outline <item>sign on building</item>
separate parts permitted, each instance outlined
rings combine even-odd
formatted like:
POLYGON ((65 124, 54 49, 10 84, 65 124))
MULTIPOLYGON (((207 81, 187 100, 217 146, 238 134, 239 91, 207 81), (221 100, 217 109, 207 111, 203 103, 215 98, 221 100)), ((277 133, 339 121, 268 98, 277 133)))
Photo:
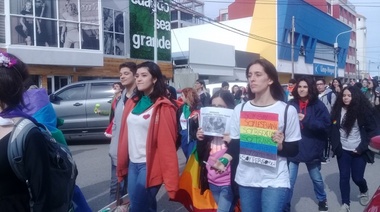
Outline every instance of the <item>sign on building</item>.
POLYGON ((161 1, 157 1, 157 20, 155 24, 157 25, 157 40, 154 39, 154 25, 153 2, 155 1, 147 0, 131 0, 129 5, 130 19, 130 44, 131 42, 130 57, 132 58, 152 60, 154 59, 154 46, 157 41, 157 59, 161 61, 171 61, 171 34, 170 11, 168 0, 161 1))

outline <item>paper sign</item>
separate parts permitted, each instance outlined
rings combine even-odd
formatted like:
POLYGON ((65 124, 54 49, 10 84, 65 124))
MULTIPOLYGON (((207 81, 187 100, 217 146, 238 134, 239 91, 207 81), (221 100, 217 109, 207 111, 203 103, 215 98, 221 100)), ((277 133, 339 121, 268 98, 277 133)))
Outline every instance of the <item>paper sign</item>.
POLYGON ((205 107, 200 109, 200 125, 205 135, 223 137, 223 134, 228 133, 229 133, 229 129, 231 118, 233 111, 232 109, 221 108, 213 107, 205 107))

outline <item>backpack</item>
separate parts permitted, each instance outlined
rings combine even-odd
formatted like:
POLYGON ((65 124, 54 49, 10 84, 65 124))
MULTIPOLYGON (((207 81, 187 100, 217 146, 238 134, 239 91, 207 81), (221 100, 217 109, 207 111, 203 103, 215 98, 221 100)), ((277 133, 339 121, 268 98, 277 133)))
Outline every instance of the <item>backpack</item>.
POLYGON ((25 182, 29 190, 30 200, 29 204, 32 212, 34 204, 31 191, 30 183, 26 177, 24 166, 24 161, 23 157, 26 137, 30 131, 35 128, 39 129, 44 136, 44 141, 47 146, 49 158, 49 175, 50 175, 48 183, 50 188, 47 197, 48 197, 47 201, 49 205, 49 211, 62 212, 67 212, 73 210, 72 200, 76 178, 78 173, 76 165, 69 150, 66 146, 57 143, 48 130, 44 125, 24 118, 17 123, 11 134, 8 144, 8 159, 11 167, 16 176, 23 182, 25 182))
POLYGON ((331 105, 332 93, 334 92, 329 92, 327 95, 327 99, 330 105, 331 105))

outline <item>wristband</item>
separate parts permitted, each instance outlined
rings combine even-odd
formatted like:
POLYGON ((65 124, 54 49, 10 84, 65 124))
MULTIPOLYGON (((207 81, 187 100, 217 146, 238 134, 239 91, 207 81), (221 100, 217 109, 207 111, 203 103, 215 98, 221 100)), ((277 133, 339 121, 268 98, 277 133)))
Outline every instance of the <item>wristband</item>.
POLYGON ((229 162, 230 161, 226 158, 224 157, 220 157, 222 158, 219 158, 219 161, 226 167, 229 162))

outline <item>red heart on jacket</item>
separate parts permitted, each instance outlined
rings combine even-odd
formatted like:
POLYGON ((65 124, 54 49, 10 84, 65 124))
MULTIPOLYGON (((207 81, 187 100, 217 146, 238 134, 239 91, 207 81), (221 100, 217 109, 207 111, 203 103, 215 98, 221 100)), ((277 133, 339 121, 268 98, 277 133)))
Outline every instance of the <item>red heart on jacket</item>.
POLYGON ((148 119, 150 116, 150 114, 147 114, 143 115, 144 120, 145 119, 148 119))

